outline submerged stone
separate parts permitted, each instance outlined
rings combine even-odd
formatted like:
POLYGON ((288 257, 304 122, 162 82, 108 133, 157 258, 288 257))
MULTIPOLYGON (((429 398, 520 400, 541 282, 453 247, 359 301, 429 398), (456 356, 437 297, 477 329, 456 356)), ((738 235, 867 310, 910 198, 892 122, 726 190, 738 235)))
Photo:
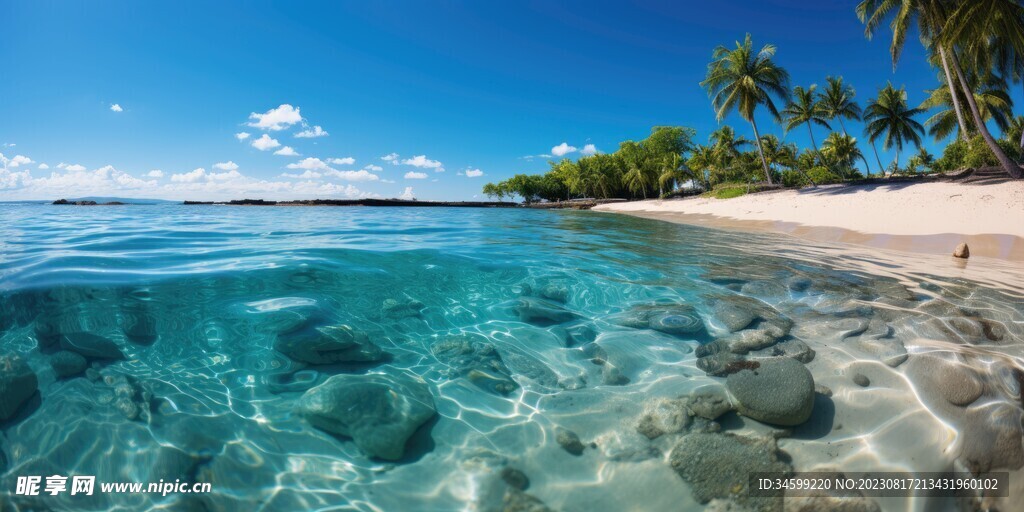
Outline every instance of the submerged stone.
POLYGON ((733 409, 732 405, 724 387, 717 385, 708 385, 698 388, 690 393, 687 399, 687 407, 695 415, 710 420, 714 420, 733 409))
POLYGON ((551 301, 534 297, 520 297, 516 302, 514 309, 522 321, 542 325, 549 325, 569 322, 578 318, 578 315, 551 301))
POLYGON ((124 331, 125 335, 131 342, 142 345, 150 345, 154 343, 158 337, 155 318, 147 314, 135 314, 126 320, 124 331))
POLYGON ((86 358, 78 353, 65 350, 57 352, 51 356, 50 361, 51 366, 58 378, 65 378, 75 376, 84 372, 88 366, 86 358))
POLYGON ((419 317, 425 306, 422 302, 412 299, 407 300, 387 299, 382 303, 382 312, 385 317, 398 319, 410 317, 419 317))
POLYGON ((427 383, 407 374, 370 374, 366 375, 336 375, 302 395, 296 406, 296 412, 316 428, 335 434, 350 437, 360 449, 371 456, 389 460, 398 460, 404 455, 406 443, 416 430, 436 414, 433 398, 427 383))
POLYGON ((651 329, 668 334, 689 338, 703 338, 707 336, 706 327, 703 320, 693 307, 685 304, 653 304, 637 306, 626 312, 614 315, 608 319, 621 326, 642 329, 651 329))
POLYGON ((348 362, 373 362, 382 360, 385 354, 379 347, 370 341, 367 335, 346 325, 306 328, 294 331, 278 334, 274 344, 275 349, 293 360, 315 365, 348 362))
POLYGON ((769 437, 752 438, 729 434, 707 433, 694 433, 683 437, 671 452, 669 460, 671 467, 690 485, 694 498, 701 503, 707 503, 714 499, 733 500, 746 510, 767 511, 782 511, 783 498, 758 498, 750 496, 748 475, 753 472, 789 473, 794 468, 781 460, 775 440, 769 437))
POLYGON ((811 362, 816 355, 815 351, 802 341, 798 339, 790 339, 761 350, 752 351, 747 354, 749 358, 754 359, 773 357, 789 357, 805 364, 811 362))
POLYGON ((89 333, 81 332, 63 334, 59 343, 63 349, 75 352, 91 359, 99 359, 118 360, 125 359, 124 354, 113 341, 108 338, 89 333))
POLYGON ((799 362, 790 358, 783 357, 760 360, 758 368, 742 370, 729 375, 726 382, 727 387, 735 401, 739 413, 759 421, 776 425, 791 426, 798 425, 810 418, 814 403, 814 381, 809 371, 799 362))
POLYGON ((560 427, 556 427, 556 442, 567 452, 576 456, 582 455, 585 447, 577 434, 570 430, 560 427))
POLYGON ((937 394, 951 404, 959 406, 965 406, 975 401, 984 393, 985 387, 980 376, 976 370, 964 364, 927 354, 919 354, 906 364, 905 371, 910 376, 916 387, 926 394, 937 394))
POLYGON ((658 399, 647 404, 644 413, 637 425, 637 431, 649 439, 654 439, 667 434, 676 434, 684 432, 692 422, 691 413, 687 406, 688 402, 684 399, 658 399))
POLYGON ((38 380, 36 375, 22 358, 18 354, 9 353, 0 355, 0 421, 6 420, 14 416, 24 403, 38 391, 38 380))
POLYGON ((516 390, 519 386, 512 378, 511 372, 502 360, 501 356, 492 344, 481 341, 475 340, 471 336, 463 335, 461 336, 450 336, 434 343, 431 347, 431 351, 438 360, 451 368, 448 373, 451 378, 463 377, 482 389, 496 393, 506 395, 516 390))
POLYGON ((753 309, 740 304, 723 300, 719 300, 714 307, 713 313, 716 320, 720 322, 731 332, 739 331, 746 328, 752 323, 759 318, 757 314, 753 309))

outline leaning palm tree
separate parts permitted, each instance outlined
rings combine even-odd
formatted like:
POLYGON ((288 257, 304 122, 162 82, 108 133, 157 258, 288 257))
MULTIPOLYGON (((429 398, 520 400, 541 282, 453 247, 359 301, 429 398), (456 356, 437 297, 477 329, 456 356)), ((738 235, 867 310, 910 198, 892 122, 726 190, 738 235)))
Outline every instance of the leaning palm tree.
MULTIPOLYGON (((812 124, 817 124, 831 130, 826 120, 827 116, 825 109, 819 102, 816 92, 816 83, 805 89, 799 86, 794 87, 791 101, 781 113, 785 123, 784 127, 787 132, 801 125, 806 125, 809 133, 811 142, 815 152, 825 165, 825 160, 821 155, 813 134, 812 124)), ((813 181, 805 172, 805 176, 814 185, 813 181)))
MULTIPOLYGON (((971 72, 969 81, 972 85, 973 94, 985 122, 993 121, 1003 132, 1008 128, 1012 112, 1012 100, 1007 92, 1007 85, 1005 79, 990 73, 982 78, 971 72)), ((919 107, 926 110, 940 109, 924 122, 929 129, 929 133, 937 140, 943 140, 953 133, 959 127, 952 107, 953 103, 947 86, 925 91, 930 95, 919 107)), ((968 137, 959 137, 966 139, 978 132, 973 122, 967 121, 968 137)), ((965 95, 957 88, 961 103, 966 101, 965 95)))
POLYGON ((658 177, 659 193, 660 198, 664 193, 664 189, 668 188, 670 192, 675 190, 679 184, 683 183, 687 178, 687 170, 683 168, 683 159, 681 155, 677 153, 672 153, 665 156, 662 161, 661 172, 658 177))
POLYGON ((776 136, 770 134, 762 137, 761 144, 767 161, 770 167, 777 171, 780 168, 793 168, 795 162, 797 151, 797 146, 793 143, 785 144, 776 136))
POLYGON ((751 123, 767 182, 772 185, 771 174, 760 144, 760 136, 754 115, 757 107, 762 104, 776 120, 780 117, 772 97, 774 95, 782 99, 788 99, 788 73, 772 61, 777 48, 773 45, 765 45, 758 51, 754 50, 750 34, 747 34, 743 42, 736 42, 736 47, 732 50, 724 46, 717 47, 712 54, 713 61, 709 64, 706 79, 700 83, 708 91, 719 122, 733 110, 737 110, 742 118, 751 123))
POLYGON ((905 143, 909 142, 920 148, 924 127, 913 118, 924 111, 919 108, 909 108, 907 101, 907 94, 903 87, 896 89, 890 83, 880 90, 877 99, 869 103, 864 112, 865 129, 871 142, 883 137, 883 149, 896 148, 896 168, 899 164, 899 155, 905 143))
POLYGON ((866 168, 867 166, 867 161, 863 154, 857 146, 857 142, 856 138, 836 132, 832 132, 824 141, 822 147, 822 152, 828 155, 831 160, 836 163, 842 177, 849 178, 850 171, 854 170, 854 164, 858 159, 864 162, 866 168))

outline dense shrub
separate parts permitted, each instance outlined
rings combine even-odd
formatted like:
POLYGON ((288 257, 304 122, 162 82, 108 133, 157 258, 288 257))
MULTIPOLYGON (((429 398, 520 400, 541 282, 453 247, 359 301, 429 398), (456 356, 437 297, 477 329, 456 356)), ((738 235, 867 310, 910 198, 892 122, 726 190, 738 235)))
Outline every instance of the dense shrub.
MULTIPOLYGON (((807 171, 807 175, 818 185, 841 182, 843 179, 830 171, 826 167, 818 166, 807 171)), ((782 173, 782 182, 785 187, 800 187, 807 186, 811 184, 804 175, 804 174, 798 171, 788 170, 782 173)), ((860 176, 858 172, 857 176, 860 176)))
MULTIPOLYGON (((949 144, 944 150, 943 155, 935 164, 936 170, 944 171, 954 171, 966 168, 976 168, 994 166, 998 166, 999 162, 982 137, 978 135, 967 141, 957 139, 949 144)), ((1000 138, 997 143, 1010 158, 1019 161, 1022 155, 1018 145, 1000 138)))

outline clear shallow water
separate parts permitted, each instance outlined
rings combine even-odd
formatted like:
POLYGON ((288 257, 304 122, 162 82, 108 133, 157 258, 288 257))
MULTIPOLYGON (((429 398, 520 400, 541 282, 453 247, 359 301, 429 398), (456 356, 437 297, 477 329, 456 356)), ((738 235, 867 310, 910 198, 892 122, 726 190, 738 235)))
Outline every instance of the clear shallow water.
MULTIPOLYGON (((848 470, 944 471, 965 466, 1018 469, 1017 459, 997 456, 1021 445, 1020 377, 1024 323, 1020 268, 992 261, 984 273, 958 269, 948 260, 805 244, 783 237, 708 230, 595 212, 454 209, 160 206, 76 207, 0 205, 0 341, 3 352, 19 354, 38 376, 39 393, 2 426, 1 503, 71 509, 270 510, 500 510, 509 492, 501 471, 512 467, 530 478, 526 493, 558 510, 682 510, 703 508, 669 462, 680 433, 647 440, 636 426, 657 400, 677 398, 701 386, 725 382, 696 364, 701 345, 733 336, 715 311, 719 303, 757 298, 757 306, 792 319, 792 329, 777 342, 797 339, 817 353, 806 365, 820 389, 812 420, 778 442, 798 471, 832 465, 848 470), (420 378, 429 389, 438 415, 416 431, 397 462, 369 457, 346 436, 325 434, 294 412, 301 393, 333 375, 369 373, 420 378), (10 495, 16 475, 95 474, 98 481, 199 481, 212 483, 213 494, 18 498, 10 495), (309 366, 273 350, 282 333, 307 324, 352 326, 389 355, 377 363, 309 366), (39 337, 79 332, 106 337, 124 353, 127 360, 96 364, 92 376, 58 379, 39 337), (479 385, 481 374, 457 369, 430 348, 454 336, 466 336, 497 351, 515 388, 506 394, 479 385), (912 359, 938 358, 973 368, 984 392, 969 404, 949 408, 939 383, 924 382, 932 367, 885 363, 901 350, 912 359), (637 310, 683 303, 706 324, 705 333, 683 334, 636 327, 637 310), (571 429, 588 445, 580 457, 568 453, 556 442, 558 428, 571 429), (126 411, 118 386, 128 381, 135 411, 126 411), (867 389, 850 382, 858 372, 875 382, 867 389), (979 440, 997 438, 1004 444, 978 447, 979 440)), ((730 412, 718 420, 723 430, 755 437, 772 429, 730 412)), ((936 504, 919 500, 879 500, 884 509, 922 509, 936 504)))

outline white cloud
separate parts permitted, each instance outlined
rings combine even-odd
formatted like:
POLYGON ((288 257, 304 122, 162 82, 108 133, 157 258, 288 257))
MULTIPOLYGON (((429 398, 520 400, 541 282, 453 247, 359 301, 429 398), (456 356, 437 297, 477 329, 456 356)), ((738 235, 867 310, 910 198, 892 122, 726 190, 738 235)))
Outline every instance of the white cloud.
POLYGON ((298 107, 293 107, 289 104, 283 104, 262 114, 252 112, 249 117, 251 121, 248 126, 254 127, 266 130, 277 131, 282 130, 303 120, 298 107))
POLYGON ((405 179, 425 179, 429 176, 425 173, 415 172, 409 171, 411 172, 407 172, 404 176, 405 179))
POLYGON ((161 178, 164 176, 164 172, 161 170, 155 169, 157 170, 152 170, 147 173, 148 178, 149 177, 156 178, 161 178))
POLYGON ((114 112, 123 112, 123 109, 119 104, 115 103, 110 106, 110 110, 114 112))
POLYGON ((580 152, 583 155, 588 156, 593 155, 598 153, 599 151, 594 144, 586 144, 580 152))
POLYGON ((220 170, 236 170, 240 167, 232 161, 227 162, 223 162, 214 164, 213 167, 220 170))
POLYGON ((45 163, 41 163, 38 165, 38 169, 44 170, 49 169, 49 166, 45 163))
POLYGON ((300 154, 295 151, 291 146, 285 146, 280 149, 274 152, 275 155, 286 156, 300 156, 300 154))
POLYGON ((204 168, 198 168, 189 172, 180 174, 172 174, 171 179, 172 182, 181 183, 192 183, 204 180, 207 178, 206 172, 204 168))
POLYGON ((370 164, 366 166, 365 165, 364 169, 375 172, 379 172, 383 170, 383 167, 376 165, 370 164))
POLYGON ((383 179, 383 177, 380 181, 382 182, 380 183, 386 183, 390 184, 397 183, 393 180, 383 179))
POLYGON ((35 162, 28 157, 21 155, 17 155, 9 160, 6 165, 9 167, 14 168, 24 165, 30 164, 35 162))
POLYGON ((294 136, 298 138, 315 138, 327 136, 330 134, 327 131, 323 130, 321 126, 315 126, 311 129, 307 128, 307 129, 297 133, 294 136))
POLYGON ((260 138, 253 141, 251 145, 261 151, 265 151, 280 146, 280 144, 277 140, 270 137, 266 134, 263 134, 260 138))
POLYGON ((322 170, 329 169, 329 166, 318 158, 308 157, 296 163, 288 164, 286 168, 293 169, 322 170))
POLYGON ((558 157, 561 157, 569 153, 576 152, 577 148, 569 145, 565 142, 551 148, 551 154, 558 157))
POLYGON ((217 173, 211 173, 207 174, 207 178, 211 180, 220 181, 231 180, 236 179, 242 177, 241 173, 236 170, 225 171, 227 172, 217 173))
POLYGON ((402 160, 402 164, 408 165, 420 168, 442 168, 442 162, 428 159, 425 155, 419 155, 412 158, 402 160))
POLYGON ((415 200, 415 198, 412 187, 406 187, 403 192, 399 197, 399 199, 408 200, 415 200))
POLYGON ((328 159, 329 163, 337 165, 351 165, 355 163, 355 159, 351 157, 346 157, 344 158, 332 158, 328 159))
POLYGON ((465 172, 466 177, 472 178, 477 177, 483 176, 484 173, 481 170, 477 169, 467 169, 465 172))
POLYGON ((240 132, 235 134, 236 139, 240 141, 244 140, 250 137, 251 134, 246 132, 240 132))
POLYGON ((330 176, 347 181, 378 181, 380 177, 364 170, 354 171, 340 171, 332 169, 325 173, 325 175, 330 176))
POLYGON ((309 170, 307 170, 300 174, 292 173, 284 173, 279 176, 288 178, 299 179, 319 179, 323 176, 321 173, 309 170))
POLYGON ((85 167, 79 164, 73 164, 71 165, 64 165, 63 169, 70 172, 79 172, 84 171, 87 169, 85 167))
POLYGON ((396 153, 390 153, 390 154, 380 157, 380 159, 389 162, 393 165, 398 165, 399 161, 399 155, 396 153))

